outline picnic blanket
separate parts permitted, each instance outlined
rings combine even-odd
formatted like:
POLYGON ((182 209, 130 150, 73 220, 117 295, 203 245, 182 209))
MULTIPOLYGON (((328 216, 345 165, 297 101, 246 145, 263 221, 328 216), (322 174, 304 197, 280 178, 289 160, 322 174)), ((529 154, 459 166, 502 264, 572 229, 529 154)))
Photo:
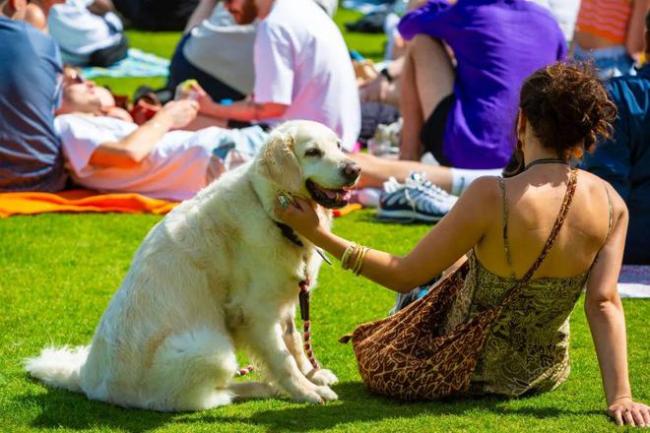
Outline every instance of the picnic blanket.
POLYGON ((619 278, 618 287, 619 293, 622 298, 650 298, 650 266, 642 265, 624 265, 621 271, 619 278))
POLYGON ((54 193, 30 192, 0 193, 0 219, 16 215, 31 215, 54 212, 81 212, 104 213, 108 212, 131 213, 149 213, 159 215, 165 214, 175 207, 177 202, 156 199, 133 193, 100 193, 88 190, 78 189, 54 193))
POLYGON ((132 48, 128 50, 128 56, 124 59, 113 65, 107 68, 103 67, 86 67, 81 69, 81 74, 84 78, 89 79, 102 76, 115 77, 145 77, 160 76, 164 77, 168 76, 169 67, 170 61, 152 54, 144 52, 138 49, 132 48))
MULTIPOLYGON (((82 213, 80 212, 101 213, 115 212, 120 213, 149 213, 159 215, 165 214, 174 208, 179 203, 158 199, 151 198, 140 194, 132 193, 100 193, 95 191, 80 189, 76 189, 55 193, 30 192, 0 193, 0 218, 4 218, 17 215, 32 215, 45 213, 62 212, 82 213)), ((334 216, 339 217, 362 208, 360 204, 351 204, 343 208, 334 210, 334 216)))

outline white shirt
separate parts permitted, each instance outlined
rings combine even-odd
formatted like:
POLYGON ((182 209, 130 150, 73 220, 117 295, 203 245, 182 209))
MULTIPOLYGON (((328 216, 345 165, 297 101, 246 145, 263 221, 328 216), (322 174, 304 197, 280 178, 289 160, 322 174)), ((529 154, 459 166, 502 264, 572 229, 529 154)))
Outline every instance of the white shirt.
POLYGON ((249 94, 253 91, 254 81, 253 49, 256 25, 237 25, 232 16, 223 6, 221 2, 215 7, 211 16, 192 29, 190 37, 183 47, 183 55, 191 64, 244 94, 249 94))
POLYGON ((580 5, 580 0, 530 0, 550 10, 550 11, 557 21, 564 35, 567 42, 570 42, 573 38, 575 26, 580 5))
POLYGON ((94 51, 116 45, 121 41, 123 26, 119 18, 114 13, 110 12, 101 17, 88 11, 87 7, 93 0, 67 0, 66 3, 53 6, 48 14, 48 29, 50 34, 60 46, 64 63, 70 63, 76 65, 84 65, 94 51))
POLYGON ((109 117, 98 117, 70 114, 58 116, 55 121, 55 126, 61 138, 64 153, 73 179, 79 184, 87 188, 104 191, 136 192, 152 197, 173 200, 184 200, 192 197, 207 184, 206 176, 212 150, 224 132, 221 128, 207 128, 196 132, 182 131, 168 132, 157 144, 146 159, 138 166, 132 168, 98 167, 89 165, 90 157, 97 147, 103 143, 119 141, 137 129, 138 125, 109 117))
POLYGON ((274 103, 287 105, 288 109, 282 118, 264 120, 272 124, 280 121, 302 119, 317 121, 331 128, 341 137, 343 148, 349 151, 353 149, 360 131, 361 118, 359 96, 354 73, 347 48, 340 32, 334 23, 322 9, 312 1, 298 0, 275 0, 269 15, 259 23, 254 50, 255 77, 254 100, 258 103, 274 103))

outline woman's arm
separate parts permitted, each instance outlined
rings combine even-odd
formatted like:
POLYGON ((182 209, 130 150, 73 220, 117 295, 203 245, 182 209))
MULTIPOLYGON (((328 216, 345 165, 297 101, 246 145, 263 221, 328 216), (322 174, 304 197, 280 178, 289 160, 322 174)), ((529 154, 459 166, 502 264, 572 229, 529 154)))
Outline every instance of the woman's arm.
POLYGON ((628 25, 626 41, 626 48, 630 56, 634 57, 644 51, 645 16, 650 8, 650 0, 635 0, 633 3, 633 10, 628 25))
POLYGON ((94 150, 89 160, 89 164, 94 166, 105 167, 131 168, 139 165, 150 153, 163 136, 171 129, 183 127, 196 117, 198 107, 195 101, 173 101, 165 105, 153 118, 119 141, 102 143, 94 150))
POLYGON ((617 291, 617 283, 622 261, 628 222, 627 210, 622 200, 612 188, 608 186, 615 205, 615 222, 608 239, 599 254, 598 259, 591 272, 587 286, 585 309, 594 342, 599 363, 609 412, 619 425, 626 424, 642 426, 650 424, 650 412, 647 406, 635 403, 632 398, 628 375, 627 352, 625 322, 622 304, 617 291))
MULTIPOLYGON (((402 257, 372 249, 368 251, 361 269, 362 275, 392 290, 399 292, 407 292, 416 287, 427 282, 452 265, 479 242, 498 213, 499 193, 496 180, 492 178, 482 178, 475 181, 467 190, 452 209, 416 246, 410 253, 402 257)), ((297 206, 290 206, 286 209, 276 208, 276 212, 280 218, 316 245, 324 249, 340 260, 351 242, 332 233, 320 225, 317 214, 311 206, 304 201, 299 201, 297 206)))

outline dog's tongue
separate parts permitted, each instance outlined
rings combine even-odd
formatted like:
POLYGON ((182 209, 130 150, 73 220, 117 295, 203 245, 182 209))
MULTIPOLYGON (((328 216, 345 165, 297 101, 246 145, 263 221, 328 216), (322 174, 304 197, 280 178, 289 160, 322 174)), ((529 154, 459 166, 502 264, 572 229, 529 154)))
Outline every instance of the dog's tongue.
POLYGON ((331 190, 323 189, 324 194, 326 195, 328 199, 333 200, 338 202, 343 201, 347 201, 349 200, 351 196, 351 192, 348 190, 331 190))
POLYGON ((329 199, 333 200, 337 199, 339 193, 340 192, 331 190, 325 189, 322 190, 327 197, 329 199))

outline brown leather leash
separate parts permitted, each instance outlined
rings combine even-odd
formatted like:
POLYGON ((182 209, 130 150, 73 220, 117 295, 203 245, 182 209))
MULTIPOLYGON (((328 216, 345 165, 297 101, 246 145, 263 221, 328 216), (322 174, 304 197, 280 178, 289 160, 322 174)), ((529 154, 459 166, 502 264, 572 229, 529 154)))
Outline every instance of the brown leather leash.
POLYGON ((314 356, 311 341, 311 329, 310 312, 309 308, 310 304, 310 293, 309 289, 310 281, 308 277, 299 283, 300 292, 299 293, 299 299, 301 318, 303 322, 303 330, 304 350, 307 357, 313 368, 317 371, 320 367, 314 356))

